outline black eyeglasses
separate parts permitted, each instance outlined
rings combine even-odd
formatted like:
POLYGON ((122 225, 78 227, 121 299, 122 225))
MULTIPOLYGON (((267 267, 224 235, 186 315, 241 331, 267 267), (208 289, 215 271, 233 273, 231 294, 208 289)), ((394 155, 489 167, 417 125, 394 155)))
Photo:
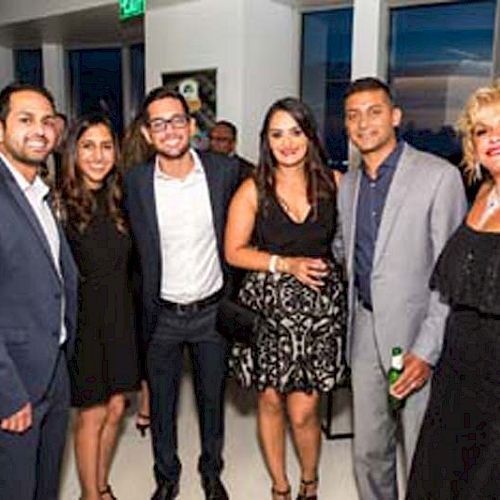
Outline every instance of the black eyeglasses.
POLYGON ((189 122, 189 116, 184 114, 175 115, 168 119, 162 118, 156 118, 146 122, 151 131, 155 133, 162 132, 167 129, 169 124, 175 129, 179 129, 183 128, 187 126, 189 122))

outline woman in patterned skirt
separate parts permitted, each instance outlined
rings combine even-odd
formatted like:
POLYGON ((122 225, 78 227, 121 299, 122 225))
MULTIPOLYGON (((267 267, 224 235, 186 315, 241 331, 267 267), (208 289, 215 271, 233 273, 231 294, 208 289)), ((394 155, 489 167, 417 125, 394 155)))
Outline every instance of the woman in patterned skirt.
POLYGON ((281 500, 291 499, 291 490, 286 471, 285 448, 286 420, 288 416, 300 463, 301 481, 297 500, 317 499, 320 432, 318 405, 320 393, 331 390, 345 375, 344 350, 346 303, 341 266, 332 258, 331 245, 336 226, 336 186, 332 173, 328 171, 312 114, 302 102, 293 98, 285 98, 274 103, 267 113, 261 134, 260 159, 255 176, 246 180, 235 194, 230 207, 225 244, 226 258, 231 265, 248 270, 239 293, 239 299, 242 304, 261 313, 263 319, 253 347, 235 343, 230 358, 230 369, 242 386, 254 385, 258 391, 258 424, 260 441, 272 481, 272 499, 281 500))

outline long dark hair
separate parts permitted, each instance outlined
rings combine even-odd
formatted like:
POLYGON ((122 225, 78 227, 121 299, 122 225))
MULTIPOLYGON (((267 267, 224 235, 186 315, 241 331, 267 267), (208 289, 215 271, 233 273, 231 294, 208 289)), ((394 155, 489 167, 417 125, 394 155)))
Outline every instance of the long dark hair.
POLYGON ((123 212, 121 208, 123 196, 122 185, 122 176, 119 166, 119 149, 117 136, 109 119, 101 114, 84 115, 74 123, 68 135, 63 154, 62 169, 62 183, 59 195, 60 202, 59 211, 64 222, 76 228, 78 232, 83 233, 91 221, 96 211, 96 201, 92 190, 87 187, 77 164, 77 155, 78 141, 85 132, 92 127, 103 124, 109 131, 112 137, 116 156, 115 165, 104 181, 104 187, 106 191, 108 212, 118 231, 125 233, 127 228, 123 212))
POLYGON ((320 198, 334 198, 336 193, 336 187, 331 174, 327 167, 327 156, 318 136, 317 126, 311 110, 301 100, 291 97, 287 97, 274 102, 266 114, 260 134, 260 152, 258 165, 256 171, 256 181, 259 203, 265 209, 269 199, 275 195, 276 183, 275 175, 277 163, 271 149, 268 136, 270 121, 276 112, 283 111, 289 114, 295 121, 308 139, 308 148, 304 166, 307 186, 307 199, 313 210, 313 216, 317 215, 318 202, 320 198))

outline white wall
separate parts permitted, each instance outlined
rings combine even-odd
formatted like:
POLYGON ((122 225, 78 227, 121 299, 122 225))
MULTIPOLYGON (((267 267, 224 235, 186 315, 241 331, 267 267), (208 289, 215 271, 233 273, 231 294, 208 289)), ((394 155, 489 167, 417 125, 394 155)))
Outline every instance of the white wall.
POLYGON ((282 0, 244 0, 244 20, 242 36, 244 40, 244 56, 242 61, 243 79, 243 111, 242 120, 245 132, 240 141, 243 150, 253 159, 257 159, 258 136, 266 110, 275 100, 287 96, 299 97, 300 77, 300 15, 297 9, 282 0))
POLYGON ((387 55, 389 24, 389 11, 388 0, 354 0, 354 7, 351 78, 354 80, 361 77, 370 76, 374 76, 382 78, 386 78, 387 74, 387 65, 388 59, 387 55))
POLYGON ((46 17, 57 14, 65 13, 95 7, 113 4, 118 4, 118 0, 0 0, 0 25, 4 25, 17 22, 46 17))
POLYGON ((255 160, 257 156, 257 138, 264 112, 272 101, 280 96, 298 93, 299 63, 299 16, 295 8, 279 0, 186 0, 182 1, 157 0, 152 4, 148 2, 145 22, 146 70, 146 90, 161 84, 161 73, 200 69, 217 68, 217 117, 234 121, 240 131, 239 152, 255 160))

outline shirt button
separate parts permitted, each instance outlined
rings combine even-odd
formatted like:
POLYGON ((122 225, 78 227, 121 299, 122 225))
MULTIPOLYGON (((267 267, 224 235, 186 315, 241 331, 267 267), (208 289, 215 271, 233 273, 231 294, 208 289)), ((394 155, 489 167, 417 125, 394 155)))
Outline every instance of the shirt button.
POLYGON ((376 211, 373 211, 372 213, 372 217, 376 217, 376 211))
POLYGON ((371 182, 370 185, 373 189, 375 186, 375 182, 371 182))

